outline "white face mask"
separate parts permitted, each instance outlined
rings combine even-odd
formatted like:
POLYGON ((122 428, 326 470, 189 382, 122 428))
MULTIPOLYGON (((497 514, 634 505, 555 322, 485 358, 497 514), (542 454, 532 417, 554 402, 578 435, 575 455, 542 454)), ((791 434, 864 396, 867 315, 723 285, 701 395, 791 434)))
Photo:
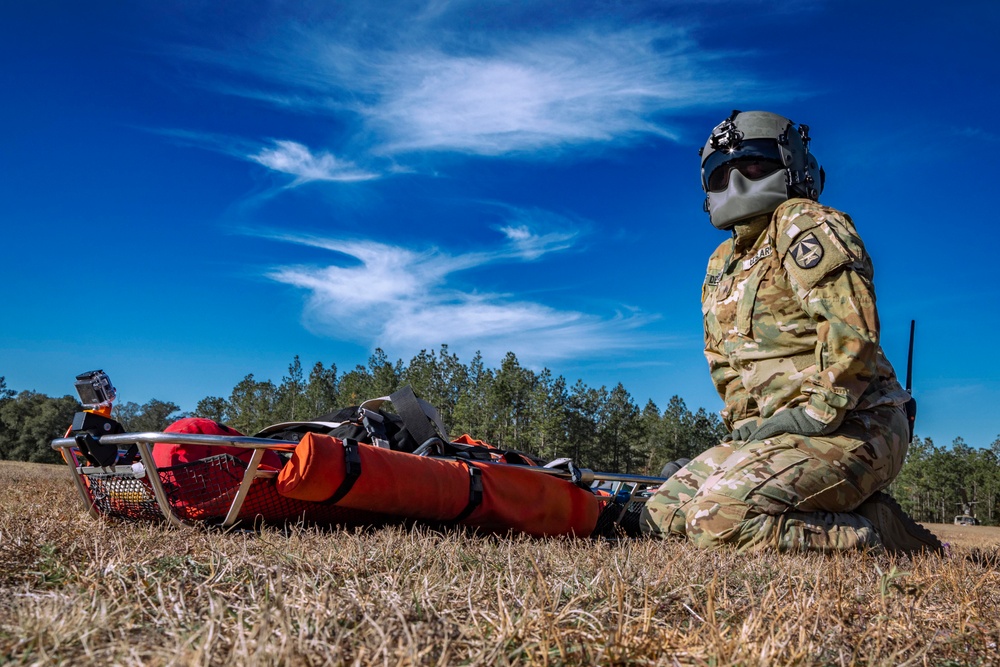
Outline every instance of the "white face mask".
POLYGON ((708 192, 706 203, 711 222, 718 229, 728 230, 742 220, 773 211, 789 197, 785 181, 786 173, 784 169, 757 180, 750 180, 735 169, 730 173, 728 187, 724 192, 708 192))

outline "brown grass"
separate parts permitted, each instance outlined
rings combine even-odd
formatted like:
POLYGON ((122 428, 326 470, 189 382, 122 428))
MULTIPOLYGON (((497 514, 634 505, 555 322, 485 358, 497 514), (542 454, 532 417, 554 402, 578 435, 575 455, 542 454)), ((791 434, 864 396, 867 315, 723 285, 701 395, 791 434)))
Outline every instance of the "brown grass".
POLYGON ((927 528, 931 530, 944 542, 948 543, 954 547, 985 548, 995 548, 1000 547, 1000 527, 992 526, 964 526, 949 524, 924 524, 927 528))
POLYGON ((369 664, 852 665, 951 665, 1000 664, 1000 577, 991 561, 956 539, 950 556, 897 559, 869 554, 819 555, 704 553, 678 542, 636 540, 619 542, 491 537, 399 527, 353 532, 302 527, 229 532, 95 521, 86 516, 64 467, 4 463, 0 465, 0 664, 211 664, 314 665, 369 664))

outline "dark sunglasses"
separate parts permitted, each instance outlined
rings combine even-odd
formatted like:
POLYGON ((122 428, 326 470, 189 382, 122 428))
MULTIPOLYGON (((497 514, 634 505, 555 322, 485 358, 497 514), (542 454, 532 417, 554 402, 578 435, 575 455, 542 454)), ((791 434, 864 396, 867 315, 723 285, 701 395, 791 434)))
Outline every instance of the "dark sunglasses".
POLYGON ((744 157, 729 161, 714 170, 709 176, 707 182, 707 190, 713 192, 720 192, 725 190, 728 186, 730 178, 730 173, 734 170, 738 171, 745 177, 751 180, 757 180, 770 175, 783 168, 781 161, 771 159, 752 157, 744 157))
POLYGON ((765 139, 752 139, 740 142, 736 150, 730 152, 723 150, 716 151, 709 155, 702 166, 703 183, 707 191, 716 192, 724 190, 728 187, 730 171, 737 169, 744 177, 754 180, 768 176, 783 167, 782 155, 775 140, 765 139))

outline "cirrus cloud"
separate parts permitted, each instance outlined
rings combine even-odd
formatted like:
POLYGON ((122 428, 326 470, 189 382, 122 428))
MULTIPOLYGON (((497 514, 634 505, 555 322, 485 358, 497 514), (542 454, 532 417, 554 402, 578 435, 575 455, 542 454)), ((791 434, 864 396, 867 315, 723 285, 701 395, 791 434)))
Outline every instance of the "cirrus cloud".
POLYGON ((383 30, 366 32, 357 28, 370 20, 283 24, 259 43, 183 49, 184 55, 229 71, 213 85, 219 92, 251 98, 299 113, 328 115, 354 131, 357 149, 384 156, 443 151, 489 156, 510 155, 551 157, 552 152, 572 147, 634 141, 644 136, 677 139, 671 120, 695 107, 716 106, 751 95, 758 99, 787 96, 788 86, 761 82, 743 71, 733 54, 709 51, 698 44, 684 26, 659 24, 608 25, 591 16, 556 30, 536 31, 520 27, 480 32, 469 28, 461 12, 444 5, 440 10, 413 17, 404 30, 387 24, 383 30))
POLYGON ((331 264, 282 266, 267 271, 267 278, 304 290, 307 294, 303 315, 304 324, 315 334, 410 353, 446 343, 457 352, 467 355, 479 351, 487 358, 499 360, 509 350, 528 363, 539 364, 588 354, 640 349, 654 343, 642 327, 654 319, 623 305, 614 316, 605 317, 552 306, 510 295, 454 286, 454 274, 491 264, 533 261, 543 254, 569 248, 572 239, 566 234, 557 235, 559 242, 543 241, 549 234, 532 230, 521 215, 518 228, 501 228, 508 242, 493 250, 452 254, 435 247, 421 250, 376 241, 278 233, 262 235, 272 239, 329 250, 341 258, 331 264))
POLYGON ((377 174, 357 168, 352 162, 339 159, 325 150, 313 154, 308 147, 290 140, 276 140, 271 147, 263 147, 259 152, 247 156, 249 160, 256 162, 274 171, 295 176, 292 186, 311 181, 331 181, 348 182, 370 180, 378 177, 377 174))

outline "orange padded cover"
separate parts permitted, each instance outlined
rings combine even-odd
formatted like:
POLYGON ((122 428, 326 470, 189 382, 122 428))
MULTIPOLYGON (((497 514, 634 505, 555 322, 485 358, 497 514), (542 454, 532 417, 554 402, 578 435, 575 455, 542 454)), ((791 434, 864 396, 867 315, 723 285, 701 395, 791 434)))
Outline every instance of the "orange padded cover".
MULTIPOLYGON (((338 506, 419 519, 448 520, 458 516, 469 502, 469 472, 464 465, 454 460, 429 458, 360 444, 361 473, 347 494, 337 502, 338 506)), ((342 440, 332 437, 308 432, 297 446, 291 459, 278 474, 277 489, 282 496, 303 500, 326 501, 336 492, 347 474, 342 440)))
MULTIPOLYGON (((457 460, 419 456, 360 444, 361 474, 337 506, 424 520, 449 521, 458 516, 469 503, 470 479, 467 465, 457 460)), ((494 532, 519 531, 538 536, 572 534, 582 537, 589 535, 595 527, 599 510, 598 498, 590 492, 566 481, 523 467, 497 463, 475 462, 482 474, 483 502, 461 523, 494 532)), ((277 492, 293 499, 322 502, 333 496, 347 475, 343 445, 340 439, 308 432, 296 448, 292 458, 278 474, 277 492)))
POLYGON ((530 467, 493 463, 476 463, 482 473, 484 491, 482 504, 462 523, 494 532, 514 530, 537 536, 548 536, 573 534, 579 537, 589 536, 595 528, 600 510, 599 498, 591 492, 567 481, 538 472, 530 467))
POLYGON ((319 502, 327 500, 334 494, 345 475, 344 453, 341 441, 333 438, 307 433, 296 447, 291 458, 279 472, 276 483, 276 488, 279 494, 293 499, 319 502))

